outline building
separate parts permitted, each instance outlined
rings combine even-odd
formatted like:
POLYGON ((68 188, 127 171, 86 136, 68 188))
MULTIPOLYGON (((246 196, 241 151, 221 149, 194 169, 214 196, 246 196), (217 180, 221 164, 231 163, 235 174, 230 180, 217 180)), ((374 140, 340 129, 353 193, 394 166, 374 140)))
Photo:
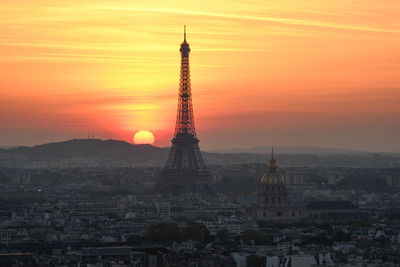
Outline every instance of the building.
POLYGON ((295 221, 301 219, 303 216, 303 211, 298 209, 288 209, 288 195, 284 177, 277 171, 277 167, 276 162, 274 158, 273 149, 268 172, 263 175, 260 182, 258 194, 258 199, 256 211, 256 217, 258 220, 271 221, 295 221))
POLYGON ((117 262, 120 264, 125 264, 126 267, 129 263, 131 266, 145 266, 146 256, 144 252, 138 252, 132 251, 131 247, 100 247, 98 248, 94 247, 89 248, 82 248, 78 254, 79 258, 79 263, 82 264, 89 265, 87 266, 94 265, 107 266, 113 263, 117 262))
POLYGON ((396 187, 400 187, 400 171, 399 169, 395 169, 393 170, 388 170, 386 174, 385 181, 387 186, 396 187))
POLYGON ((277 172, 277 168, 274 157, 273 152, 272 153, 272 157, 270 161, 269 171, 261 177, 261 182, 259 187, 258 198, 258 206, 265 208, 287 208, 287 191, 285 182, 284 177, 277 172))
POLYGON ((314 221, 361 221, 368 220, 368 214, 364 212, 359 210, 358 207, 353 204, 349 201, 312 201, 307 206, 307 212, 309 220, 314 221))
POLYGON ((161 218, 170 218, 171 216, 171 212, 170 203, 168 202, 158 202, 156 203, 157 215, 161 218))

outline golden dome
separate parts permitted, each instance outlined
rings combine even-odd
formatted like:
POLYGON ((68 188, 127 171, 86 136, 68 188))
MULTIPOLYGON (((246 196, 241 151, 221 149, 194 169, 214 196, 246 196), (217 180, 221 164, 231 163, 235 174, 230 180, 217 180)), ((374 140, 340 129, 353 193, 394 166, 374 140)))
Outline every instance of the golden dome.
POLYGON ((269 172, 263 175, 261 182, 263 184, 284 184, 285 182, 284 177, 278 173, 276 171, 277 168, 275 159, 274 158, 274 152, 272 147, 272 156, 270 162, 269 168, 269 172))
POLYGON ((261 183, 264 184, 283 184, 285 183, 284 178, 283 176, 277 173, 270 173, 272 172, 264 174, 261 180, 261 183))

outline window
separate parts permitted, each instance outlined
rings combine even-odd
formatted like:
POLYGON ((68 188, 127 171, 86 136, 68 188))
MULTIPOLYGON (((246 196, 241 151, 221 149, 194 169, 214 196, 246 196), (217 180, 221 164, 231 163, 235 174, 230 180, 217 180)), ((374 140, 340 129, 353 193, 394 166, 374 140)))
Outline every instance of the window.
POLYGON ((280 211, 278 211, 277 214, 278 217, 281 217, 282 216, 282 212, 280 211))
POLYGON ((278 203, 281 203, 281 199, 282 198, 278 197, 278 203))
POLYGON ((266 212, 263 212, 263 217, 266 217, 266 212))
POLYGON ((295 211, 292 211, 292 216, 295 217, 295 211))

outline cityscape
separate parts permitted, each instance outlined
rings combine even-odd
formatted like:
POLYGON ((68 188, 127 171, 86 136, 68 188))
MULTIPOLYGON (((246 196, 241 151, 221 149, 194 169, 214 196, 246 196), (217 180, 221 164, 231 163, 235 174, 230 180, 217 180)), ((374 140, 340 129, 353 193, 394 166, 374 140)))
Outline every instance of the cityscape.
MULTIPOLYGON (((174 98, 161 96, 166 92, 154 91, 144 84, 157 84, 155 76, 141 85, 149 95, 130 97, 107 96, 119 105, 97 97, 105 92, 95 92, 92 101, 79 99, 85 92, 76 92, 76 98, 57 100, 44 89, 52 77, 52 71, 31 77, 43 87, 36 92, 49 100, 59 118, 43 116, 40 104, 31 106, 35 98, 25 91, 26 108, 5 92, 18 84, 0 80, 0 94, 7 98, 0 114, 0 202, 0 266, 107 266, 160 267, 165 266, 226 267, 353 267, 400 266, 400 144, 398 90, 382 91, 382 97, 367 95, 366 106, 382 100, 383 110, 367 109, 354 100, 356 111, 348 113, 350 107, 336 107, 338 115, 344 108, 345 116, 331 117, 327 112, 322 120, 331 120, 323 131, 316 129, 326 124, 312 124, 310 118, 300 118, 302 114, 317 118, 321 114, 314 110, 298 111, 298 123, 272 109, 283 104, 276 101, 279 89, 269 89, 267 97, 255 89, 245 88, 245 94, 236 96, 243 102, 232 104, 231 114, 224 115, 227 88, 214 87, 205 92, 194 89, 204 81, 195 77, 201 72, 195 53, 223 53, 230 50, 196 50, 196 42, 201 44, 201 39, 191 38, 191 30, 201 32, 200 28, 183 25, 179 31, 175 29, 154 35, 161 40, 166 35, 181 36, 174 44, 173 64, 165 66, 176 70, 174 98), (75 106, 69 102, 82 101, 84 107, 92 105, 93 110, 82 108, 81 113, 97 111, 101 116, 108 114, 97 105, 107 104, 107 108, 129 113, 134 118, 128 139, 123 136, 127 131, 110 122, 122 117, 104 116, 104 124, 85 115, 74 121, 75 106), (164 103, 175 119, 173 123, 162 114, 152 101, 164 103), (371 131, 363 135, 363 122, 370 123, 371 131), (257 103, 261 98, 268 109, 259 109, 257 103), (256 96, 254 101, 244 97, 247 93, 256 96), (155 127, 156 120, 168 130, 155 127), (346 131, 355 132, 345 141, 346 131), (41 141, 48 133, 50 137, 46 143, 41 141), (389 113, 384 120, 376 115, 389 113), (81 134, 69 139, 76 130, 81 134), (296 130, 306 129, 304 136, 296 130), (34 107, 29 115, 28 107, 34 107)), ((387 28, 392 14, 390 9, 379 10, 387 13, 387 20, 382 19, 381 26, 325 23, 297 18, 281 20, 276 18, 254 15, 209 12, 193 9, 189 11, 133 6, 122 1, 110 6, 86 6, 80 6, 84 15, 97 11, 104 20, 111 21, 113 12, 143 12, 189 20, 198 16, 208 16, 219 21, 228 28, 214 36, 215 40, 231 33, 224 20, 240 21, 267 23, 290 24, 278 30, 283 32, 289 27, 323 27, 333 31, 355 31, 364 37, 378 33, 391 40, 399 41, 399 28, 387 28)), ((33 8, 30 16, 51 10, 64 10, 66 6, 42 2, 36 6, 22 0, 20 7, 10 3, 4 6, 11 14, 29 7, 33 8)), ((337 17, 340 12, 315 4, 315 10, 305 6, 313 14, 337 17)), ((363 97, 354 92, 338 97, 326 91, 327 98, 342 103, 363 97)), ((72 50, 63 54, 61 72, 80 58, 72 50)), ((26 62, 16 63, 12 50, 7 48, 4 62, 25 66, 26 62)), ((44 46, 48 54, 39 59, 47 62, 57 45, 44 46)), ((386 88, 399 88, 399 76, 387 81, 386 88)), ((376 81, 381 77, 378 70, 370 73, 351 78, 361 81, 376 72, 376 81)), ((10 15, 0 27, 22 23, 22 18, 13 22, 10 15)), ((75 78, 69 74, 62 79, 62 84, 72 85, 75 78)), ((268 6, 256 1, 249 6, 261 11, 268 6)), ((306 107, 311 107, 323 90, 319 88, 306 107)), ((225 77, 233 80, 246 73, 241 70, 225 77)), ((69 17, 66 21, 81 25, 90 26, 69 17)), ((136 60, 145 67, 140 56, 132 56, 130 63, 136 60)), ((359 10, 362 17, 376 13, 359 10)), ((129 31, 121 26, 120 38, 129 31)), ((122 60, 114 55, 105 61, 122 60)), ((58 19, 49 15, 47 20, 53 23, 58 19)), ((100 56, 101 48, 91 47, 100 56)), ((249 39, 258 37, 249 32, 249 39)), ((217 67, 205 66, 217 72, 217 67)), ((263 77, 265 68, 257 74, 263 77)), ((99 66, 105 62, 94 60, 99 66)), ((400 7, 389 1, 400 12, 400 7)), ((371 9, 377 1, 371 0, 371 9)), ((100 36, 92 34, 93 41, 100 36)), ((215 78, 210 70, 209 79, 215 78)), ((57 27, 65 27, 60 21, 57 27)), ((54 59, 54 71, 58 68, 54 59)))

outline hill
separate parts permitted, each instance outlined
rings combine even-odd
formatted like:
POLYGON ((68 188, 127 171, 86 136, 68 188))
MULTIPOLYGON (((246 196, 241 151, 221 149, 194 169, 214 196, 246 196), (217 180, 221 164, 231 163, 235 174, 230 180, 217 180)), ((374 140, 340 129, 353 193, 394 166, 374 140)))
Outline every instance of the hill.
POLYGON ((76 139, 68 141, 44 144, 31 147, 20 147, 4 150, 0 150, 0 166, 6 167, 25 168, 44 168, 59 167, 63 168, 70 167, 93 167, 102 166, 106 167, 121 166, 145 166, 160 165, 166 156, 168 150, 149 145, 134 145, 123 141, 115 140, 85 139, 76 139))
MULTIPOLYGON (((319 155, 328 155, 343 154, 341 155, 348 154, 346 155, 353 154, 366 154, 371 152, 354 150, 336 148, 314 147, 306 147, 298 146, 300 147, 292 146, 273 146, 276 153, 283 154, 292 154, 296 155, 300 154, 319 155)), ((258 146, 260 147, 246 148, 223 149, 219 150, 211 150, 208 152, 215 153, 226 153, 230 154, 232 153, 236 154, 238 153, 261 154, 271 154, 271 146, 258 146)))
MULTIPOLYGON (((79 168, 94 167, 101 168, 124 167, 162 167, 165 163, 170 148, 161 148, 150 145, 134 145, 123 141, 113 140, 87 139, 76 139, 68 141, 44 144, 31 147, 20 147, 5 149, 0 149, 0 167, 9 168, 34 168, 38 169, 59 168, 79 168)), ((353 153, 349 150, 299 147, 276 147, 275 151, 279 167, 317 167, 321 166, 356 167, 370 168, 385 167, 391 168, 400 166, 400 155, 383 154, 362 152, 353 153)), ((243 153, 243 150, 229 150, 229 153, 215 153, 203 152, 204 160, 208 166, 215 165, 268 164, 270 157, 270 147, 260 147, 249 150, 254 153, 243 153)))

